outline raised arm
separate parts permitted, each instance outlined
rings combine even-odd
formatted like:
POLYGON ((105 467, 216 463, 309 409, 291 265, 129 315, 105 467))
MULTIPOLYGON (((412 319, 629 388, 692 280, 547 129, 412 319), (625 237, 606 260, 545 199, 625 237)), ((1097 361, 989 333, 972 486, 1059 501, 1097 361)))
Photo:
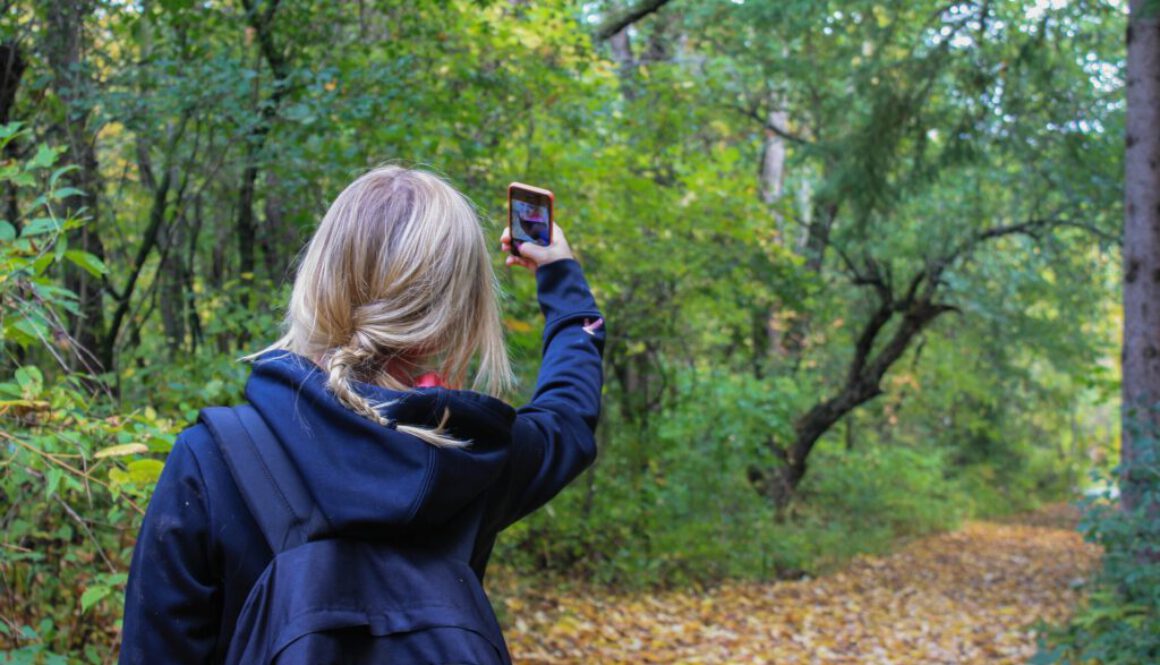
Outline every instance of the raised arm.
POLYGON ((553 244, 560 242, 563 250, 554 256, 546 252, 555 248, 521 247, 522 257, 509 257, 509 263, 533 262, 540 306, 545 318, 542 362, 534 396, 528 404, 518 409, 513 431, 513 467, 505 525, 517 520, 551 499, 594 460, 596 455, 595 428, 601 411, 602 355, 605 337, 604 322, 578 262, 573 257, 558 226, 553 244))

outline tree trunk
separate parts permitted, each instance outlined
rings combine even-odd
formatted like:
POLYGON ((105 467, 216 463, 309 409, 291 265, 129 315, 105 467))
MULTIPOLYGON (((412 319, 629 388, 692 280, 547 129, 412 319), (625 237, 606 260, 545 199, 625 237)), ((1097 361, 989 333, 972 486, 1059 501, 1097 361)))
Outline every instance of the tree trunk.
MULTIPOLYGON (((281 103, 289 92, 289 61, 274 41, 273 22, 280 0, 267 0, 261 3, 254 0, 243 0, 243 5, 246 10, 248 25, 257 39, 261 54, 271 70, 273 77, 273 88, 268 98, 259 107, 256 121, 251 127, 245 140, 244 167, 238 195, 238 215, 236 225, 240 273, 253 275, 256 267, 256 224, 254 210, 257 178, 259 174, 259 160, 265 147, 266 141, 281 103)), ((249 306, 249 292, 244 290, 242 298, 244 305, 249 306)))
POLYGON ((295 240, 293 230, 287 224, 285 218, 285 209, 282 197, 283 192, 280 181, 274 171, 266 171, 266 188, 264 198, 264 232, 261 238, 261 245, 267 277, 277 286, 284 284, 290 277, 287 273, 287 262, 283 254, 285 248, 294 246, 295 240))
POLYGON ((186 314, 185 278, 187 271, 184 265, 184 225, 180 216, 177 221, 164 229, 160 241, 162 247, 161 264, 158 274, 160 293, 159 305, 168 354, 171 360, 175 359, 185 347, 186 327, 186 314))
MULTIPOLYGON (((83 194, 65 199, 62 215, 71 216, 82 214, 92 221, 69 235, 69 245, 104 259, 104 251, 98 227, 100 182, 95 144, 95 131, 91 126, 91 90, 95 85, 87 73, 87 66, 83 60, 85 19, 95 11, 95 2, 81 0, 44 2, 45 25, 43 32, 43 46, 52 75, 52 87, 64 106, 64 117, 55 130, 63 136, 66 149, 64 162, 80 167, 62 176, 63 184, 79 189, 83 194)), ((112 370, 114 361, 111 353, 106 353, 102 344, 105 328, 103 305, 103 281, 70 264, 65 268, 65 286, 77 295, 80 313, 69 317, 69 332, 75 342, 75 359, 77 367, 92 372, 112 370)))
POLYGON ((0 125, 8 123, 11 116, 11 110, 15 101, 15 96, 21 79, 26 67, 26 63, 20 51, 18 44, 14 41, 0 42, 0 125))
MULTIPOLYGON (((275 43, 273 21, 281 0, 241 0, 247 14, 248 38, 256 37, 261 55, 272 72, 273 86, 269 96, 256 107, 256 122, 250 127, 245 140, 244 167, 238 193, 238 206, 235 230, 239 257, 239 271, 244 279, 254 280, 256 264, 256 221, 254 209, 256 194, 256 185, 267 140, 282 102, 291 91, 289 58, 275 43)), ((250 281, 249 288, 243 289, 240 300, 243 308, 249 309, 254 282, 250 281)), ((235 342, 240 348, 249 343, 249 332, 243 328, 235 342)), ((224 336, 218 336, 219 348, 229 340, 224 336)))
MULTIPOLYGON (((17 91, 26 66, 18 45, 15 41, 0 43, 0 125, 6 124, 10 121, 17 91)), ((20 213, 16 187, 9 183, 6 188, 5 197, 5 217, 19 233, 20 229, 20 213)), ((5 147, 5 158, 14 159, 18 152, 16 141, 10 141, 5 147)))
POLYGON ((936 319, 954 308, 930 301, 942 272, 935 270, 915 279, 906 298, 897 302, 884 290, 878 309, 864 325, 856 345, 844 385, 832 396, 816 404, 794 423, 794 436, 788 446, 771 439, 765 445, 780 462, 771 468, 751 467, 747 475, 755 489, 769 498, 780 511, 787 507, 806 472, 808 457, 819 440, 844 417, 858 407, 882 394, 881 381, 889 370, 905 353, 913 341, 936 319), (886 342, 876 350, 876 340, 887 326, 899 313, 902 317, 897 327, 886 342), (930 279, 924 298, 914 300, 919 284, 930 279))
MULTIPOLYGON (((771 110, 768 114, 768 120, 760 164, 759 184, 762 201, 771 208, 779 202, 784 193, 785 165, 787 154, 787 139, 768 127, 788 128, 788 113, 781 97, 775 94, 770 97, 771 110)), ((783 338, 781 333, 789 327, 781 306, 775 304, 769 308, 754 314, 753 333, 754 375, 760 379, 764 374, 764 366, 770 355, 783 350, 783 338)), ((779 241, 783 246, 793 246, 788 241, 785 216, 775 209, 771 213, 776 227, 779 241)))
MULTIPOLYGON (((774 205, 784 194, 784 169, 787 152, 786 139, 770 129, 766 129, 761 168, 761 196, 766 205, 774 205)), ((788 127, 788 112, 775 94, 771 102, 774 109, 768 113, 768 124, 774 127, 788 127)), ((779 233, 784 236, 784 221, 781 215, 775 213, 779 233)))
POLYGON ((635 69, 636 65, 633 53, 631 40, 627 27, 611 36, 608 41, 612 52, 612 56, 618 67, 618 78, 621 94, 626 100, 631 101, 637 97, 635 86, 635 69))
MULTIPOLYGON (((1156 409, 1160 401, 1160 19, 1160 7, 1149 0, 1133 0, 1130 4, 1130 16, 1127 34, 1127 106, 1125 168, 1124 294, 1123 380, 1122 385, 1122 460, 1124 468, 1131 469, 1139 448, 1146 440, 1155 441, 1160 429, 1160 418, 1156 409)), ((1144 488, 1139 474, 1130 472, 1121 479, 1124 509, 1134 510, 1144 488)))

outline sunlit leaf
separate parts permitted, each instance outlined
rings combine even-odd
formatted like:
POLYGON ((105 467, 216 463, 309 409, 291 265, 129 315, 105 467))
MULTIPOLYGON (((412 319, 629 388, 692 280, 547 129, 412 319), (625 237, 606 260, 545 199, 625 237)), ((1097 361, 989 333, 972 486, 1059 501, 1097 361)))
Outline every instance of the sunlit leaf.
POLYGON ((164 465, 162 461, 151 459, 133 461, 127 467, 130 481, 137 484, 148 484, 155 483, 160 476, 162 470, 164 465))
POLYGON ((95 459, 99 459, 111 457, 116 457, 149 452, 149 447, 143 444, 137 443, 130 443, 107 447, 93 454, 95 459))
POLYGON ((65 257, 73 263, 82 268, 95 277, 99 277, 107 272, 106 266, 99 258, 92 254, 81 250, 69 250, 65 252, 65 257))

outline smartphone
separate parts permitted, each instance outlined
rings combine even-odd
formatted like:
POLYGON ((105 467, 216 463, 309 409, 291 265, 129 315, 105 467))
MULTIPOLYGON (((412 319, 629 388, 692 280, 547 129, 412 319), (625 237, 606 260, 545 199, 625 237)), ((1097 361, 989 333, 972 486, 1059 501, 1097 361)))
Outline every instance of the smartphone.
POLYGON ((516 182, 509 184, 508 193, 509 224, 513 255, 519 256, 519 246, 525 242, 529 242, 542 246, 547 246, 551 243, 553 231, 554 197, 552 191, 516 182))

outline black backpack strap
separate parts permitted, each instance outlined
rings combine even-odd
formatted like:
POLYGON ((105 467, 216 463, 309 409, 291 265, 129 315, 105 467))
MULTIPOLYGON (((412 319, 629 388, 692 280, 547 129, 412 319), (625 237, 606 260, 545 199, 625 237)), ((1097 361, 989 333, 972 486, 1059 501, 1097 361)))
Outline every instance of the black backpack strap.
POLYGON ((327 520, 313 500, 300 475, 281 445, 257 411, 250 404, 236 407, 211 407, 201 410, 199 418, 209 429, 222 452, 233 479, 272 550, 276 554, 303 544, 327 527, 327 520))

